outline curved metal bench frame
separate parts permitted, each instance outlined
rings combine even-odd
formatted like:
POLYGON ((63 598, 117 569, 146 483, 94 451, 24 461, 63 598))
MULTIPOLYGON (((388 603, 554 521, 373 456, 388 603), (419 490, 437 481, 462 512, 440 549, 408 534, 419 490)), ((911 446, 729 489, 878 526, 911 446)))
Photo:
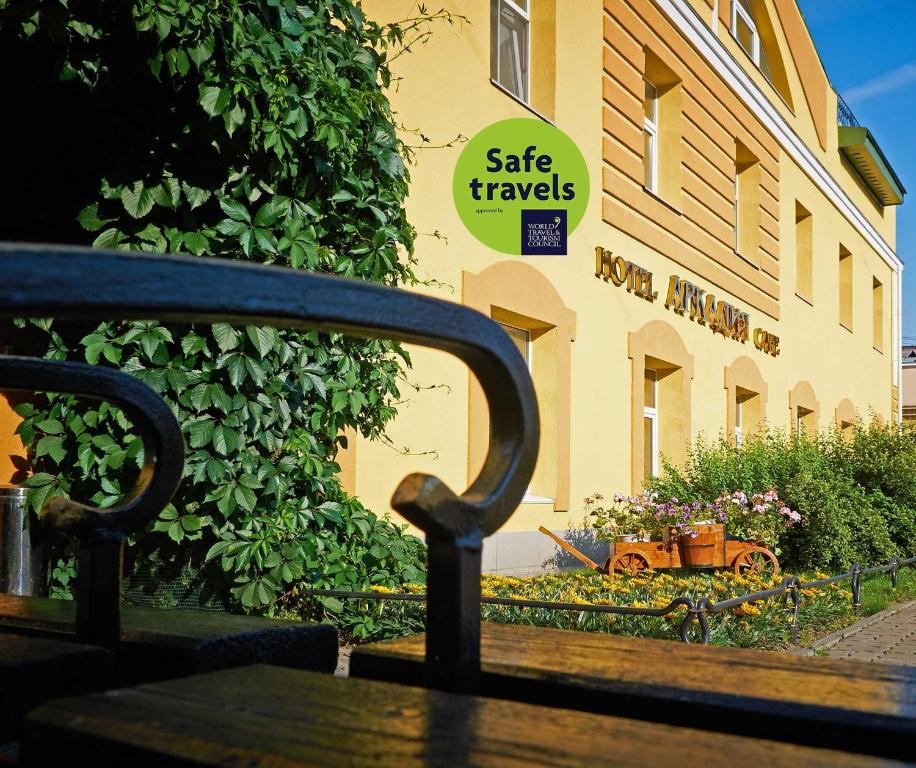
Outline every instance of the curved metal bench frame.
MULTIPOLYGON (((397 289, 293 270, 212 259, 137 254, 70 247, 0 244, 0 270, 5 277, 0 290, 0 313, 17 317, 76 317, 83 319, 135 318, 209 323, 222 322, 330 331, 408 342, 449 352, 467 364, 482 386, 489 406, 491 428, 488 454, 479 475, 460 496, 433 475, 410 474, 394 492, 392 507, 426 533, 428 548, 427 676, 430 686, 471 692, 477 688, 480 664, 480 582, 482 538, 493 533, 511 516, 527 489, 538 456, 539 424, 536 397, 527 367, 513 343, 493 320, 470 308, 397 289)), ((102 513, 68 507, 45 515, 47 523, 90 538, 97 532, 121 533, 138 528, 157 515, 162 506, 128 504, 102 513)), ((149 476, 143 476, 135 498, 150 498, 149 476)), ((0 382, 4 388, 37 389, 58 387, 21 386, 0 382)), ((179 454, 173 442, 158 447, 179 454)), ((113 399, 126 407, 129 401, 113 399)))

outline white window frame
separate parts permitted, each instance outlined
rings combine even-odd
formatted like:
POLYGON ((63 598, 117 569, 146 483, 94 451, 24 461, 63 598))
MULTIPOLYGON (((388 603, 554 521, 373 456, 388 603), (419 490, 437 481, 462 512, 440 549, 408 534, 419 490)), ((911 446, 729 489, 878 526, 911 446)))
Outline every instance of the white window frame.
POLYGON ((760 68, 760 39, 758 30, 755 22, 748 10, 744 8, 738 0, 732 0, 731 29, 732 35, 738 43, 740 47, 750 55, 755 65, 760 68), (738 18, 751 30, 751 51, 746 51, 740 39, 737 29, 738 18))
POLYGON ((644 419, 649 418, 651 425, 651 438, 652 442, 651 451, 651 466, 649 469, 650 476, 657 476, 659 472, 659 451, 658 428, 658 376, 657 371, 651 370, 646 370, 644 375, 648 378, 650 373, 653 375, 653 401, 656 405, 652 407, 644 404, 643 411, 644 419))
POLYGON ((742 427, 742 420, 743 402, 740 396, 736 395, 735 402, 735 426, 734 431, 736 448, 739 449, 742 447, 743 434, 742 427))
POLYGON ((646 78, 645 83, 645 91, 651 90, 653 95, 647 99, 651 105, 651 117, 644 115, 644 130, 649 137, 649 149, 645 160, 649 165, 648 184, 647 188, 654 194, 658 194, 658 168, 659 148, 658 125, 658 91, 655 85, 646 78))
MULTIPOLYGON (((530 105, 531 65, 532 59, 531 42, 531 30, 530 7, 533 0, 528 0, 528 10, 524 9, 512 0, 491 0, 497 4, 496 22, 497 26, 496 33, 496 83, 526 105, 530 105), (500 31, 502 12, 504 5, 524 20, 527 39, 526 49, 527 53, 526 80, 524 84, 524 94, 517 93, 503 84, 500 69, 501 56, 499 51, 500 31)), ((519 56, 519 46, 515 45, 516 70, 519 74, 522 70, 519 56)), ((523 83, 517 83, 520 87, 523 83)))
POLYGON ((735 249, 736 253, 740 253, 740 245, 741 241, 740 234, 740 222, 741 218, 740 201, 740 171, 736 163, 735 180, 735 249))

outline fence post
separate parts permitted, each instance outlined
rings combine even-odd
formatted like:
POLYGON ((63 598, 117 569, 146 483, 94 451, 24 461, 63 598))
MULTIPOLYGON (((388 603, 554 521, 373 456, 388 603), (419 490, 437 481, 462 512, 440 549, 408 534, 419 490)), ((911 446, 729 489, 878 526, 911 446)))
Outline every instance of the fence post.
POLYGON ((853 606, 854 613, 858 613, 861 607, 861 569, 859 564, 855 563, 852 567, 851 571, 852 585, 851 583, 853 606))
POLYGON ((890 573, 892 586, 896 589, 898 582, 898 559, 895 555, 890 562, 891 569, 890 573))
POLYGON ((797 645, 799 641, 798 623, 799 603, 798 585, 799 581, 797 576, 793 578, 788 586, 788 595, 792 602, 790 632, 791 642, 797 645))

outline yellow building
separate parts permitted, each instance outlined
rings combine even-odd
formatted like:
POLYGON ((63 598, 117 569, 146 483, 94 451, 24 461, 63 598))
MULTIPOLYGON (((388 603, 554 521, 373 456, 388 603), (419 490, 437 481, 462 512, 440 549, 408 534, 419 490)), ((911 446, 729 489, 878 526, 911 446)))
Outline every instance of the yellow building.
MULTIPOLYGON (((895 208, 905 191, 872 136, 856 122, 833 91, 795 0, 465 0, 445 3, 468 21, 435 27, 429 41, 396 61, 399 84, 391 99, 399 121, 440 143, 513 116, 551 121, 576 141, 589 166, 591 193, 584 220, 570 236, 567 257, 508 257, 480 245, 464 228, 452 203, 451 178, 461 147, 420 150, 412 174, 409 217, 418 230, 419 276, 432 282, 419 290, 473 307, 503 323, 529 361, 543 417, 540 456, 529 494, 505 527, 484 549, 485 567, 507 573, 538 569, 555 550, 537 526, 561 530, 582 520, 582 498, 592 492, 637 491, 665 456, 679 461, 696 433, 740 439, 762 423, 812 429, 847 425, 872 411, 887 419, 899 418, 901 264, 895 253, 895 208), (654 298, 645 296, 645 272, 651 273, 654 298)), ((390 431, 395 448, 358 440, 342 459, 345 481, 372 509, 385 510, 396 482, 410 471, 429 471, 460 491, 480 467, 488 433, 486 404, 463 365, 444 354, 413 348, 415 385, 390 431)), ((382 22, 408 17, 413 0, 369 0, 366 13, 382 22)))

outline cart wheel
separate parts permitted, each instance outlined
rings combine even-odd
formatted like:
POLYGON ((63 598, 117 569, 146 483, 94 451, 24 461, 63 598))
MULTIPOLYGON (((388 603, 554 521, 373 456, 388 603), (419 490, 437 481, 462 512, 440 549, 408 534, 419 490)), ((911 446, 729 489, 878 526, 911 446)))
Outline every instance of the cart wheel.
POLYGON ((648 559, 643 555, 637 552, 625 552, 615 556, 609 560, 608 566, 608 573, 612 575, 615 573, 628 573, 631 575, 635 575, 649 567, 648 559))
POLYGON ((734 570, 736 574, 741 575, 748 573, 754 573, 774 576, 779 574, 779 564, 775 555, 768 549, 757 546, 752 546, 742 551, 734 560, 734 570))

